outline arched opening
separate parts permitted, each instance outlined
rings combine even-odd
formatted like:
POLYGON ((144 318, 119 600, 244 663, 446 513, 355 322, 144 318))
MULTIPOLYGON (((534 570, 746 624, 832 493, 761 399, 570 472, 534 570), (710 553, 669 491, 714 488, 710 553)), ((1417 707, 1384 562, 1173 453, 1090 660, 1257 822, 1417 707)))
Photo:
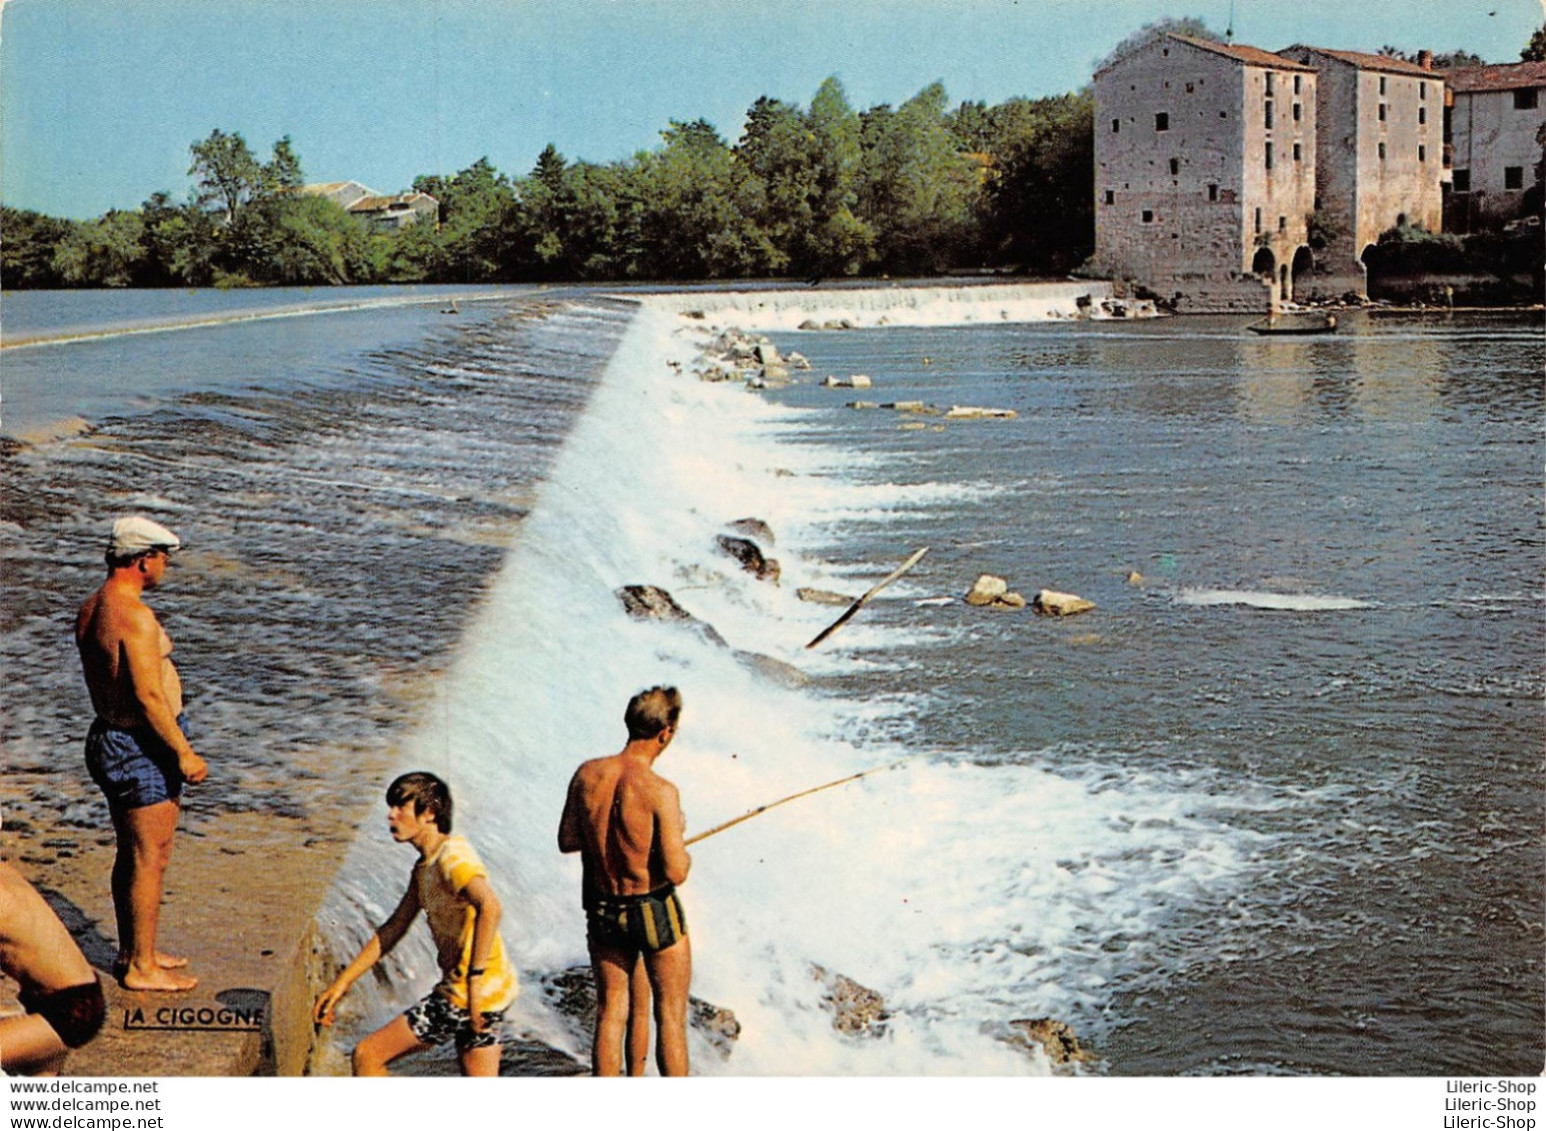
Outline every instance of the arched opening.
POLYGON ((1301 288, 1301 282, 1314 271, 1315 264, 1313 254, 1308 246, 1301 246, 1294 251, 1290 276, 1291 281, 1287 293, 1289 297, 1297 296, 1301 288))
POLYGON ((1271 306, 1275 310, 1280 297, 1280 291, 1277 279, 1277 265, 1275 256, 1269 248, 1263 247, 1256 252, 1252 264, 1252 273, 1271 289, 1271 306))

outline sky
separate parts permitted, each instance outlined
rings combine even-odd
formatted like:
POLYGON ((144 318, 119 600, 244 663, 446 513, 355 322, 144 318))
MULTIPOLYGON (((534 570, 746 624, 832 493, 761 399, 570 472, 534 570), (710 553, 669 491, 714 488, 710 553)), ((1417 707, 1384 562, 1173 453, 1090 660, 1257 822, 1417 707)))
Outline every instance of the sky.
POLYGON ((1299 43, 1370 52, 1388 44, 1410 51, 1465 49, 1491 62, 1513 62, 1543 17, 1543 0, 5 0, 0 13, 0 202, 57 216, 86 219, 114 208, 136 208, 157 190, 187 199, 189 146, 216 129, 240 132, 261 159, 281 136, 290 135, 308 181, 357 180, 382 193, 406 190, 418 174, 450 175, 484 157, 511 178, 526 174, 549 142, 567 158, 606 163, 658 145, 669 120, 708 119, 731 143, 739 137, 747 108, 762 94, 805 107, 823 80, 836 75, 855 110, 905 101, 931 82, 942 80, 952 103, 1065 94, 1087 85, 1095 63, 1130 33, 1163 16, 1198 17, 1220 33, 1233 22, 1236 42, 1272 50, 1299 43))

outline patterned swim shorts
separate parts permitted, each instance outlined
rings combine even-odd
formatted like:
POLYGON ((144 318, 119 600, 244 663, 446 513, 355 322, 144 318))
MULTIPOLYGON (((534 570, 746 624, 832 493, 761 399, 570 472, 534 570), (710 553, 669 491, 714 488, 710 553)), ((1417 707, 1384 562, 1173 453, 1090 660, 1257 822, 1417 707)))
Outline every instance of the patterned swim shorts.
POLYGON ((505 1010, 483 1012, 485 1027, 481 1034, 473 1030, 469 1011, 456 1006, 438 992, 432 992, 404 1014, 410 1029, 421 1042, 431 1045, 439 1045, 454 1038, 457 1050, 461 1052, 477 1048, 492 1047, 499 1044, 499 1029, 505 1010))

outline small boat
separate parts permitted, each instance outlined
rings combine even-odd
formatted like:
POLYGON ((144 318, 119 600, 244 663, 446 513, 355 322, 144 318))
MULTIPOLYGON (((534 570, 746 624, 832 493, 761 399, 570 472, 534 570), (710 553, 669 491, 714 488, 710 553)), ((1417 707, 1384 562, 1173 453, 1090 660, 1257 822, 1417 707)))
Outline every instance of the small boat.
POLYGON ((1247 327, 1251 332, 1264 335, 1310 335, 1334 333, 1337 327, 1337 318, 1331 314, 1320 315, 1275 315, 1251 324, 1247 327))

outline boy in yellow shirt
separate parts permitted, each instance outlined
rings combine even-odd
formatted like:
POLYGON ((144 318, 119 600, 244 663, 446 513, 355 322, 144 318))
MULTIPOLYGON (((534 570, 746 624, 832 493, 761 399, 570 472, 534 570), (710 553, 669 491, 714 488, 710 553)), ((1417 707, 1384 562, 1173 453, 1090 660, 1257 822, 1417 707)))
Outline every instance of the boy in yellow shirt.
POLYGON ((499 1024, 520 990, 497 929, 502 909, 478 855, 465 838, 452 834, 452 804, 448 786, 435 775, 419 772, 399 776, 387 789, 388 824, 393 840, 412 844, 419 853, 405 892, 394 912, 318 999, 313 1016, 319 1024, 331 1024, 337 1004, 350 987, 400 941, 422 909, 428 920, 443 977, 432 992, 416 1005, 360 1042, 351 1056, 354 1075, 382 1076, 391 1060, 455 1039, 461 1071, 464 1076, 497 1076, 500 1062, 499 1024))

